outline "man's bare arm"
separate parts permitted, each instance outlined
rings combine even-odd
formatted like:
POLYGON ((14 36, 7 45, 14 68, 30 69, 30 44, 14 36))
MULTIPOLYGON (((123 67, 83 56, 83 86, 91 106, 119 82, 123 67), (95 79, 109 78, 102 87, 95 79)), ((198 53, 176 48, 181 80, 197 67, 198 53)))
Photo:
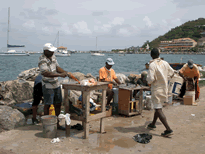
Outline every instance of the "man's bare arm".
POLYGON ((118 84, 122 84, 121 83, 117 77, 116 79, 114 79, 118 84))
POLYGON ((67 76, 67 74, 65 73, 55 73, 48 71, 46 71, 41 74, 45 77, 63 77, 63 78, 67 76))

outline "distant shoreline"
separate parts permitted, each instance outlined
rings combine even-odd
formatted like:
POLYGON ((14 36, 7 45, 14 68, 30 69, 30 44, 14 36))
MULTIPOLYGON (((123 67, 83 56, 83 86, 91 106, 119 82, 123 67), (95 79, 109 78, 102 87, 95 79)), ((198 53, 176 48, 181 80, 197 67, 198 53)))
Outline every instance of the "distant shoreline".
MULTIPOLYGON (((176 54, 191 55, 205 55, 205 52, 195 52, 197 53, 193 52, 160 52, 160 54, 176 54)), ((120 53, 115 53, 103 52, 101 53, 110 54, 117 54, 122 55, 127 54, 125 55, 134 54, 150 54, 150 52, 146 52, 132 53, 122 53, 124 54, 120 53)), ((82 53, 76 53, 79 54, 91 54, 88 52, 84 52, 82 53)), ((43 53, 38 53, 31 52, 31 53, 28 54, 41 54, 43 53)))

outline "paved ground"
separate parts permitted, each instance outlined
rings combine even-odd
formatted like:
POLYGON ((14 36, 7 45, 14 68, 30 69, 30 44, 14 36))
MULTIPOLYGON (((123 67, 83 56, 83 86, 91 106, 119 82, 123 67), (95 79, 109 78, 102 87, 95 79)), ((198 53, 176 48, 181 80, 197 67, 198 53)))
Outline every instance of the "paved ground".
MULTIPOLYGON (((157 128, 155 131, 146 129, 146 127, 152 120, 154 111, 149 111, 143 110, 143 114, 138 116, 128 117, 117 116, 106 118, 105 134, 99 134, 99 121, 90 122, 90 131, 89 140, 82 139, 83 133, 82 131, 75 130, 71 130, 72 134, 71 138, 62 138, 66 135, 64 131, 58 131, 58 136, 62 139, 60 143, 51 144, 51 139, 42 138, 42 126, 37 126, 29 125, 13 130, 0 133, 0 154, 8 152, 8 154, 16 153, 19 154, 60 154, 75 153, 73 154, 91 153, 95 154, 100 153, 115 153, 119 154, 130 153, 143 153, 172 154, 179 153, 194 154, 192 153, 200 154, 204 153, 205 144, 205 96, 203 95, 205 92, 205 86, 201 90, 201 96, 198 106, 188 106, 182 105, 165 107, 163 110, 174 133, 173 137, 167 138, 161 137, 160 135, 165 129, 159 120, 157 123, 157 128), (141 144, 134 141, 132 137, 139 133, 150 133, 153 137, 149 144, 141 144), (190 115, 195 113, 195 116, 190 115)), ((72 121, 71 125, 77 124, 77 121, 72 121)))

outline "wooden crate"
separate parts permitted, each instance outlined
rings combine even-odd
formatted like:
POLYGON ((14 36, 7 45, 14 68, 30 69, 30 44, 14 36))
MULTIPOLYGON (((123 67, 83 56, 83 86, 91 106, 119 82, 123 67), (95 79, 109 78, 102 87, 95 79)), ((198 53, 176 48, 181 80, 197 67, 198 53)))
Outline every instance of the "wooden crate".
POLYGON ((193 96, 189 96, 185 95, 184 97, 183 95, 183 99, 184 105, 192 105, 196 106, 197 104, 195 101, 193 96))
POLYGON ((129 116, 133 115, 140 114, 140 109, 139 100, 136 100, 132 101, 132 92, 131 90, 119 89, 119 93, 118 97, 119 95, 118 101, 119 99, 118 104, 118 113, 121 114, 129 116))

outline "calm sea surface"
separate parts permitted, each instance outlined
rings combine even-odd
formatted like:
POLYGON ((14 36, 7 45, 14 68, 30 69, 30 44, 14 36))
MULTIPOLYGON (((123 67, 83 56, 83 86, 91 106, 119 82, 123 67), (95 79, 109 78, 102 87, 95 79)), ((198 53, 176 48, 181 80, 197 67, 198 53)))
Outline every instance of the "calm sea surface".
MULTIPOLYGON (((84 53, 86 54, 73 54, 69 57, 57 57, 58 62, 61 67, 65 70, 71 72, 80 72, 84 74, 90 73, 94 76, 98 75, 98 70, 105 65, 105 62, 108 57, 112 58, 114 60, 115 64, 112 68, 114 69, 116 73, 123 73, 127 75, 131 73, 141 73, 145 68, 145 63, 151 60, 151 58, 149 54, 127 54, 124 56, 119 56, 119 54, 105 54, 105 56, 92 56, 88 53, 84 53)), ((41 54, 32 54, 29 56, 1 56, 0 54, 0 81, 4 81, 17 79, 17 77, 22 71, 30 69, 38 66, 38 59, 41 54)), ((205 55, 163 55, 163 54, 160 56, 165 58, 163 59, 170 63, 177 63, 181 62, 181 58, 182 58, 182 62, 187 62, 188 59, 193 59, 195 64, 196 63, 200 64, 205 67, 205 55)))

